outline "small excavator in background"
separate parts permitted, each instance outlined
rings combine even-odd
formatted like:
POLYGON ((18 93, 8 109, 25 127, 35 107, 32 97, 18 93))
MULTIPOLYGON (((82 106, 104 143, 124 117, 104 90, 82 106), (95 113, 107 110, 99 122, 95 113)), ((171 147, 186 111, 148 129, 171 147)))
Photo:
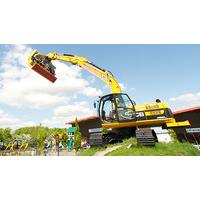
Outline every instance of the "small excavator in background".
POLYGON ((46 55, 42 55, 35 49, 30 55, 28 59, 28 64, 30 68, 39 74, 53 83, 56 81, 55 71, 56 67, 52 64, 51 60, 58 60, 70 63, 78 66, 86 70, 92 74, 99 78, 107 84, 110 88, 112 93, 101 97, 98 103, 98 112, 99 118, 101 122, 102 127, 109 131, 103 134, 99 133, 101 135, 103 143, 107 144, 113 142, 121 141, 126 138, 132 137, 136 137, 139 144, 147 146, 154 146, 157 139, 156 135, 153 129, 147 129, 145 128, 158 127, 162 127, 163 129, 167 129, 183 127, 189 127, 190 125, 189 121, 177 122, 176 121, 169 106, 166 103, 162 102, 158 99, 154 102, 140 105, 135 104, 130 98, 128 94, 122 93, 120 86, 117 80, 111 72, 101 68, 97 66, 86 58, 75 55, 66 54, 62 55, 55 53, 50 53, 46 55))

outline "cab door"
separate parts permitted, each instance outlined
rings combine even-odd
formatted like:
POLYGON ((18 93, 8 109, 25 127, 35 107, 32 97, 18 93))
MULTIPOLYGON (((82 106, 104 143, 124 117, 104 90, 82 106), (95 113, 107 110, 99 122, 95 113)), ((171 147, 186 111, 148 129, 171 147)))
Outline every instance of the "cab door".
POLYGON ((103 124, 104 123, 108 123, 125 122, 137 120, 136 119, 135 109, 133 103, 127 94, 108 94, 110 95, 103 96, 100 101, 99 108, 99 116, 103 124))

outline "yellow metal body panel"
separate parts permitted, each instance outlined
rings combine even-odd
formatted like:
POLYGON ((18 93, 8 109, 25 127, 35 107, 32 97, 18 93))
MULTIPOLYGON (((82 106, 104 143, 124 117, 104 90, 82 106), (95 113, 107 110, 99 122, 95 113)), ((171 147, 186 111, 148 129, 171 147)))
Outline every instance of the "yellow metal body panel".
POLYGON ((156 102, 152 102, 152 103, 137 105, 135 106, 135 110, 138 111, 153 110, 167 108, 169 108, 168 104, 163 102, 158 103, 156 102))
POLYGON ((166 119, 161 119, 145 120, 138 121, 126 122, 116 123, 102 124, 102 127, 107 128, 116 128, 133 127, 153 127, 165 125, 167 123, 174 123, 175 121, 175 119, 173 118, 164 118, 166 119))
POLYGON ((48 53, 47 56, 49 60, 59 60, 71 63, 75 65, 77 65, 86 70, 92 74, 96 76, 106 83, 111 89, 112 93, 121 93, 121 89, 119 84, 118 83, 116 79, 112 74, 105 70, 103 70, 94 66, 91 64, 90 63, 87 58, 82 57, 74 55, 60 55, 56 53, 48 53))
POLYGON ((32 70, 33 64, 33 63, 32 59, 31 59, 33 55, 37 52, 37 50, 33 50, 35 51, 32 51, 28 58, 28 65, 32 70))
POLYGON ((5 150, 13 150, 14 144, 9 144, 7 145, 5 150))
POLYGON ((190 127, 191 126, 189 121, 188 120, 181 122, 167 123, 166 124, 167 129, 168 128, 172 128, 185 127, 190 127))
POLYGON ((26 150, 28 147, 28 143, 24 143, 26 144, 22 144, 20 147, 20 150, 26 150))
POLYGON ((146 117, 151 116, 160 115, 164 114, 164 110, 156 110, 154 111, 145 111, 145 116, 148 116, 146 117))
POLYGON ((162 126, 166 126, 166 128, 172 128, 185 127, 189 127, 191 126, 189 121, 188 120, 183 122, 175 122, 177 121, 173 118, 163 118, 165 119, 160 119, 146 120, 136 121, 128 122, 114 123, 102 124, 102 127, 107 128, 117 128, 134 127, 153 127, 162 126))

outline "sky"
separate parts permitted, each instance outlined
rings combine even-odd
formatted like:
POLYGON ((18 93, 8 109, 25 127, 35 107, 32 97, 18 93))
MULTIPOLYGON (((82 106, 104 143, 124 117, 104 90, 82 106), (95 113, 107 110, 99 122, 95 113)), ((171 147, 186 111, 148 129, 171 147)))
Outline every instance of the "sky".
POLYGON ((200 61, 200 45, 91 45, 71 45, 35 45, 0 45, 0 127, 10 127, 14 129, 25 126, 29 126, 41 124, 51 127, 65 127, 66 121, 74 120, 76 117, 80 118, 97 114, 93 107, 93 103, 99 96, 110 93, 110 89, 100 80, 78 66, 73 66, 68 63, 58 61, 54 61, 58 80, 53 84, 48 81, 27 67, 27 59, 32 50, 36 49, 43 54, 51 52, 74 54, 85 57, 90 61, 101 67, 110 71, 115 75, 123 90, 126 93, 139 104, 152 102, 158 98, 168 103, 173 111, 200 105, 200 91, 199 87, 200 61))

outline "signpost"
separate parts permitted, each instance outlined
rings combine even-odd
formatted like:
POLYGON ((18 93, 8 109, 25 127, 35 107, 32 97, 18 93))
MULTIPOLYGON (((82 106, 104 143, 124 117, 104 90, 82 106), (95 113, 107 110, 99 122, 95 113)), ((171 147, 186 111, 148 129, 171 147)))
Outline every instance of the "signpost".
POLYGON ((194 133, 200 133, 200 128, 187 128, 186 131, 187 133, 192 134, 193 137, 195 141, 198 146, 198 148, 200 148, 199 145, 198 141, 195 136, 194 133))
POLYGON ((200 133, 200 128, 187 128, 186 131, 188 133, 200 133))

